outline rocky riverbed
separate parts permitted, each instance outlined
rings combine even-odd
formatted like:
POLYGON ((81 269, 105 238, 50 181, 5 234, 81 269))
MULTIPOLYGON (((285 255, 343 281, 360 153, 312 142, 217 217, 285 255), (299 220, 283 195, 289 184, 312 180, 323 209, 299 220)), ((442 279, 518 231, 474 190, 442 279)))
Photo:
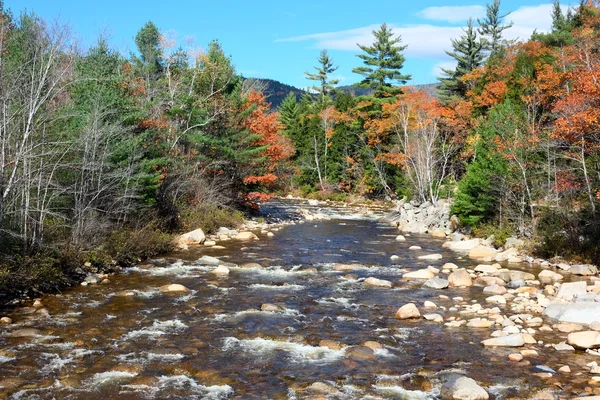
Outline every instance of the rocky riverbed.
POLYGON ((598 278, 592 266, 561 265, 528 258, 516 250, 495 251, 483 242, 461 237, 411 233, 379 219, 387 210, 331 207, 320 202, 274 202, 266 211, 272 215, 303 215, 303 220, 272 225, 251 223, 239 231, 224 231, 166 257, 153 260, 115 276, 89 277, 84 285, 0 314, 0 398, 29 399, 73 398, 100 399, 225 398, 328 399, 381 398, 412 399, 546 399, 575 398, 600 394, 600 324, 596 321, 598 278))

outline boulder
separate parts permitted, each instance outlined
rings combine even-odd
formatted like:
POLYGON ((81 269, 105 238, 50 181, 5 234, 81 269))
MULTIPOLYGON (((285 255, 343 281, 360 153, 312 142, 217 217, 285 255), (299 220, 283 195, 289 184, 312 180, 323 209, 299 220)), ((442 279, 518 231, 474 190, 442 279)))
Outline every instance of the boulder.
POLYGON ((253 232, 247 231, 242 231, 244 232, 239 232, 235 237, 236 240, 246 241, 253 240, 259 240, 259 239, 253 232))
POLYGON ((265 303, 261 305, 261 309, 262 311, 271 312, 275 312, 282 311, 283 309, 283 308, 277 305, 268 303, 265 303))
POLYGON ((453 241, 445 242, 443 246, 444 247, 454 251, 461 252, 470 252, 474 248, 480 245, 481 241, 480 239, 471 239, 469 240, 457 241, 453 241))
POLYGON ((448 280, 437 277, 433 277, 429 279, 423 284, 423 287, 425 287, 433 289, 444 289, 448 287, 449 286, 449 282, 448 280))
POLYGON ((418 257, 418 259, 423 260, 431 260, 429 261, 439 260, 443 258, 444 257, 440 254, 436 254, 423 255, 418 257))
POLYGON ((402 242, 406 241, 406 238, 402 235, 398 235, 395 240, 398 242, 402 242))
POLYGON ((493 284, 493 285, 488 286, 483 289, 483 292, 487 294, 502 295, 506 293, 507 289, 503 286, 501 286, 497 284, 493 284))
POLYGON ((582 331, 580 332, 573 332, 568 335, 567 339, 567 343, 570 345, 580 349, 585 349, 600 348, 600 332, 594 331, 582 331))
POLYGON ((578 282, 573 282, 563 283, 560 287, 558 293, 556 294, 556 298, 566 300, 572 300, 576 297, 581 295, 585 295, 587 292, 587 283, 584 281, 580 281, 578 282))
POLYGON ((364 280, 365 284, 376 287, 382 287, 391 288, 392 286, 392 282, 385 280, 379 279, 372 277, 370 277, 364 280))
POLYGON ((560 274, 550 270, 543 270, 538 274, 538 278, 541 280, 546 281, 558 281, 563 279, 563 276, 560 274))
POLYGON ((451 379, 443 384, 440 394, 442 400, 482 400, 489 399, 488 393, 472 379, 464 376, 461 376, 457 378, 451 379))
POLYGON ((229 275, 230 271, 228 267, 223 265, 219 265, 219 266, 211 272, 214 274, 220 276, 225 276, 229 275))
POLYGON ((596 275, 598 274, 598 270, 596 266, 592 265, 574 265, 570 267, 569 272, 575 275, 586 276, 591 276, 596 275))
POLYGON ((483 340, 481 343, 487 347, 522 347, 525 343, 525 339, 521 333, 517 333, 511 335, 483 340))
POLYGON ((415 304, 411 303, 409 303, 399 308, 396 314, 397 318, 402 320, 407 319, 419 318, 422 316, 421 315, 415 304))
POLYGON ((160 287, 160 291, 163 292, 189 292, 190 290, 184 286, 180 284, 167 284, 160 287))
POLYGON ((435 276, 435 275, 431 270, 427 269, 423 269, 415 271, 414 271, 403 274, 402 278, 411 279, 429 279, 435 276))
POLYGON ((547 305, 543 312, 544 315, 548 317, 559 321, 560 322, 569 322, 589 325, 596 321, 600 321, 600 303, 593 302, 595 303, 551 303, 547 305))
POLYGON ((494 258, 497 252, 497 250, 493 248, 480 245, 477 245, 477 246, 471 249, 468 255, 471 258, 479 259, 488 258, 486 257, 494 258))
POLYGON ((499 267, 498 265, 493 265, 479 264, 474 270, 475 272, 491 274, 495 273, 498 271, 499 267))
POLYGON ((196 229, 196 230, 189 232, 179 236, 177 240, 177 244, 201 244, 205 242, 206 238, 206 237, 202 229, 196 229))
POLYGON ((472 281, 471 277, 468 272, 464 269, 458 269, 451 273, 448 277, 449 286, 456 287, 467 286, 472 286, 472 281))

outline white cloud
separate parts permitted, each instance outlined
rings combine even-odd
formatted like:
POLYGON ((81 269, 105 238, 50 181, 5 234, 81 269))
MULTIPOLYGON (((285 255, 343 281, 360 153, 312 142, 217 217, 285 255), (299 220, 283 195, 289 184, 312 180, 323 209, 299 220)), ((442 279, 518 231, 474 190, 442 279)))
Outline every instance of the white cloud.
POLYGON ((452 23, 464 22, 471 18, 476 19, 485 16, 485 7, 478 5, 474 5, 470 6, 450 6, 428 7, 416 14, 424 19, 438 21, 444 21, 452 23))
MULTIPOLYGON (((390 26, 396 35, 400 35, 402 39, 402 45, 409 45, 405 52, 406 58, 414 57, 432 59, 442 62, 450 60, 443 50, 451 50, 451 39, 459 37, 464 33, 463 28, 456 26, 444 26, 429 24, 417 24, 419 25, 390 26)), ((357 44, 364 45, 370 45, 373 41, 372 31, 378 29, 378 24, 341 31, 311 34, 277 40, 277 42, 312 42, 314 48, 333 50, 349 51, 358 52, 357 44)), ((513 21, 514 25, 504 33, 505 39, 527 40, 534 31, 543 32, 549 31, 552 23, 551 10, 552 4, 543 4, 538 6, 523 6, 513 12, 506 18, 506 22, 513 21)), ((423 12, 434 7, 431 7, 422 11, 423 12)), ((444 7, 435 7, 436 10, 444 7)))

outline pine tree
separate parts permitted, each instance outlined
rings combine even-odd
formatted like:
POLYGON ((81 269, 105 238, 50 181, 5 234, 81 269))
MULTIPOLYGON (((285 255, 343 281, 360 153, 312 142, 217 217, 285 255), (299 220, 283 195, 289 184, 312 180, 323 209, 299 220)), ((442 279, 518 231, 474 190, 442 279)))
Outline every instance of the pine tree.
POLYGON ((394 37, 393 31, 385 23, 376 31, 372 31, 376 41, 370 46, 357 45, 367 54, 358 54, 357 56, 362 59, 365 66, 354 68, 352 72, 363 76, 364 78, 357 86, 365 88, 370 88, 375 90, 374 96, 378 98, 388 97, 401 93, 401 89, 393 86, 393 83, 404 84, 411 79, 411 75, 404 75, 400 73, 405 61, 405 57, 402 53, 407 47, 398 44, 401 43, 401 36, 394 37))
POLYGON ((153 22, 149 21, 140 29, 135 38, 136 45, 140 54, 140 59, 143 65, 151 72, 157 72, 161 70, 162 60, 160 46, 160 38, 161 36, 159 30, 153 22))
POLYGON ((486 37, 486 46, 490 57, 497 56, 507 43, 507 41, 502 39, 502 32, 513 26, 513 22, 503 24, 504 20, 510 13, 500 15, 500 0, 494 0, 492 4, 486 4, 486 14, 485 18, 477 20, 480 26, 478 30, 480 35, 486 37))
POLYGON ((335 89, 334 90, 334 85, 338 84, 340 80, 334 79, 330 79, 330 74, 336 71, 339 68, 333 64, 333 59, 328 55, 327 50, 322 50, 318 58, 319 66, 314 67, 317 72, 313 73, 305 72, 306 77, 307 79, 320 82, 320 86, 313 86, 311 89, 318 93, 319 100, 322 105, 326 105, 331 99, 331 95, 335 89))
POLYGON ((485 57, 483 52, 485 44, 481 39, 477 37, 477 32, 473 25, 473 20, 469 19, 463 35, 457 39, 452 39, 453 52, 445 51, 448 55, 458 62, 455 70, 442 69, 443 76, 437 79, 442 83, 439 89, 439 94, 442 101, 447 102, 456 97, 464 97, 467 91, 467 86, 459 79, 464 75, 468 73, 482 64, 485 57))

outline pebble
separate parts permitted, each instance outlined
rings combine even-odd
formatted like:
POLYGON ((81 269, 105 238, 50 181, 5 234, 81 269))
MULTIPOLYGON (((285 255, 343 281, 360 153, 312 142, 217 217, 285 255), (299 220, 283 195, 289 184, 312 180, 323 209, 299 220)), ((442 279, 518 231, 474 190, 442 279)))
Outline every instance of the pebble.
POLYGON ((513 353, 508 356, 509 360, 519 362, 517 361, 522 361, 524 357, 522 354, 518 353, 513 353))

